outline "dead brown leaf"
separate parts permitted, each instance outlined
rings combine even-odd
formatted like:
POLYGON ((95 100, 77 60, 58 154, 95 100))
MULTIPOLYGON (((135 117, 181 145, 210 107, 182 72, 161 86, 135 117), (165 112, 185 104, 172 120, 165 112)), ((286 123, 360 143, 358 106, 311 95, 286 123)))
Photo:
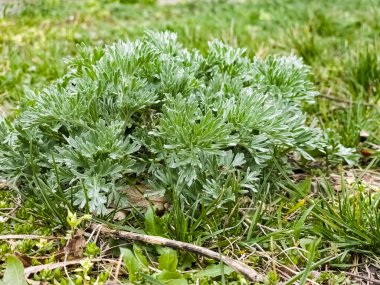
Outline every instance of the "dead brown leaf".
POLYGON ((67 260, 72 260, 77 259, 83 257, 83 253, 84 249, 86 246, 86 240, 84 236, 84 231, 79 229, 75 235, 69 240, 67 244, 64 248, 63 251, 66 256, 67 256, 67 260))
POLYGON ((139 184, 137 185, 130 186, 124 190, 124 192, 128 199, 128 201, 131 207, 139 207, 147 209, 151 206, 155 206, 157 210, 162 211, 166 209, 168 205, 169 201, 166 197, 161 197, 153 195, 154 190, 144 184, 139 184))
POLYGON ((8 188, 8 186, 6 180, 2 179, 0 179, 0 190, 7 190, 8 188))
MULTIPOLYGON (((170 205, 169 201, 165 196, 159 196, 155 195, 155 190, 151 188, 144 184, 137 184, 126 187, 123 191, 127 198, 127 205, 123 205, 123 210, 117 211, 114 217, 114 220, 122 220, 127 216, 127 212, 135 208, 138 208, 143 210, 147 210, 151 206, 155 208, 159 214, 169 209, 170 205)), ((112 206, 106 210, 109 214, 115 210, 114 205, 110 205, 112 206)))

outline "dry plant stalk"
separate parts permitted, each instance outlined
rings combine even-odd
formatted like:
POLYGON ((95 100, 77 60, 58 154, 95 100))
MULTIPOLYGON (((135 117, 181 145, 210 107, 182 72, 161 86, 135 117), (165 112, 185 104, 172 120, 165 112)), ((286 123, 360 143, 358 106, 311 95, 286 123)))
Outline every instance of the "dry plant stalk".
POLYGON ((208 249, 199 246, 184 242, 173 240, 166 238, 161 237, 135 233, 125 231, 115 230, 108 228, 103 225, 93 224, 89 227, 92 229, 98 229, 105 236, 117 238, 121 238, 136 241, 157 245, 163 246, 186 251, 194 253, 210 258, 221 261, 231 268, 237 272, 241 274, 253 282, 256 282, 265 280, 265 277, 260 274, 255 270, 243 263, 208 249))

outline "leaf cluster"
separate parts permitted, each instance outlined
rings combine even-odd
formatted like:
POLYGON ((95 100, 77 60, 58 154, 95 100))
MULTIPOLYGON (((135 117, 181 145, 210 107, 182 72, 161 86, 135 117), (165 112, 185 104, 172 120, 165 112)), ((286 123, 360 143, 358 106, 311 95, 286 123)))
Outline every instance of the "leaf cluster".
POLYGON ((140 40, 124 42, 120 41, 103 49, 91 49, 83 45, 79 47, 81 56, 68 60, 69 72, 55 83, 36 93, 29 94, 20 106, 20 110, 13 120, 3 118, 0 122, 0 174, 22 187, 24 193, 34 193, 50 189, 49 195, 64 195, 72 205, 98 214, 104 214, 109 203, 123 203, 123 190, 127 185, 148 184, 160 193, 172 194, 188 203, 200 201, 207 205, 220 198, 222 203, 235 200, 239 194, 256 190, 257 182, 268 167, 275 161, 284 161, 288 152, 295 151, 307 159, 311 159, 309 152, 315 149, 322 150, 326 147, 321 132, 313 123, 309 124, 301 107, 303 102, 313 102, 316 91, 309 79, 309 69, 295 56, 283 57, 271 56, 265 59, 246 57, 244 49, 234 48, 219 41, 210 41, 208 51, 204 55, 196 50, 187 50, 177 40, 175 34, 168 32, 157 33, 148 33, 140 40))

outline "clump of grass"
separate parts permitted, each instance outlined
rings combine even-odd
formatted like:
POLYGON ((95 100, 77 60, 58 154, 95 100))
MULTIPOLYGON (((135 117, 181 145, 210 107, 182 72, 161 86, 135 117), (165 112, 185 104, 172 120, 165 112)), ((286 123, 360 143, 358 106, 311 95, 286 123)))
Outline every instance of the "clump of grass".
POLYGON ((336 23, 335 23, 333 18, 330 14, 323 13, 320 11, 313 11, 313 12, 310 18, 310 24, 309 24, 311 32, 315 34, 319 35, 323 37, 330 37, 335 35, 339 30, 336 23))
POLYGON ((309 26, 306 26, 300 29, 293 29, 288 33, 288 37, 290 40, 291 44, 296 51, 297 54, 303 58, 308 65, 313 64, 318 58, 321 54, 321 49, 319 45, 320 38, 316 34, 311 31, 309 26))
POLYGON ((377 193, 373 193, 371 189, 359 181, 355 185, 348 187, 343 183, 342 188, 339 193, 335 193, 330 184, 325 183, 324 187, 327 198, 322 198, 320 204, 314 207, 313 215, 319 223, 315 223, 313 231, 323 236, 326 241, 328 240, 343 249, 359 252, 365 251, 369 253, 378 254, 380 242, 380 216, 378 212, 380 197, 377 193))
MULTIPOLYGON (((372 191, 370 186, 363 183, 358 180, 351 185, 347 185, 342 175, 339 188, 326 179, 320 182, 316 196, 304 202, 306 206, 303 213, 307 213, 308 217, 304 216, 303 221, 308 225, 304 228, 306 232, 312 235, 320 237, 325 243, 329 242, 341 250, 353 253, 358 253, 379 254, 378 250, 380 241, 380 216, 378 210, 380 199, 379 193, 372 191)), ((292 196, 299 199, 303 199, 310 194, 311 186, 310 179, 299 185, 292 184, 290 188, 284 187, 292 196)))
POLYGON ((355 99, 359 99, 363 98, 365 102, 368 102, 376 104, 379 100, 380 76, 380 60, 378 54, 378 48, 376 43, 374 46, 366 46, 357 51, 350 59, 346 67, 346 73, 348 83, 352 90, 352 93, 355 99))

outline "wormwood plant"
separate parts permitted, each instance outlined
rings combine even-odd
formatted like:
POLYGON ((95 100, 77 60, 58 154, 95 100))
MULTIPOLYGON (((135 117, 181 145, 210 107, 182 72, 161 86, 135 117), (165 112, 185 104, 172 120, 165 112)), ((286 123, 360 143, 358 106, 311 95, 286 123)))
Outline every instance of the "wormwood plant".
POLYGON ((305 159, 311 159, 309 152, 316 149, 321 150, 326 147, 321 132, 314 123, 308 124, 301 108, 302 102, 313 102, 316 90, 308 79, 309 69, 295 56, 283 57, 271 56, 265 59, 245 57, 245 49, 231 47, 219 41, 210 41, 208 51, 204 56, 198 50, 186 50, 176 39, 175 33, 146 33, 142 39, 132 42, 119 42, 103 49, 80 47, 80 57, 68 60, 69 71, 63 78, 39 92, 29 94, 20 107, 20 111, 13 120, 3 118, 0 123, 0 175, 17 184, 24 193, 36 195, 45 200, 59 197, 61 203, 69 208, 76 206, 88 212, 104 214, 109 203, 122 205, 127 202, 123 194, 128 185, 147 185, 159 193, 176 197, 189 204, 200 200, 205 206, 219 199, 220 204, 236 201, 239 194, 254 191, 261 176, 275 160, 284 162, 289 151, 299 152, 305 159))

